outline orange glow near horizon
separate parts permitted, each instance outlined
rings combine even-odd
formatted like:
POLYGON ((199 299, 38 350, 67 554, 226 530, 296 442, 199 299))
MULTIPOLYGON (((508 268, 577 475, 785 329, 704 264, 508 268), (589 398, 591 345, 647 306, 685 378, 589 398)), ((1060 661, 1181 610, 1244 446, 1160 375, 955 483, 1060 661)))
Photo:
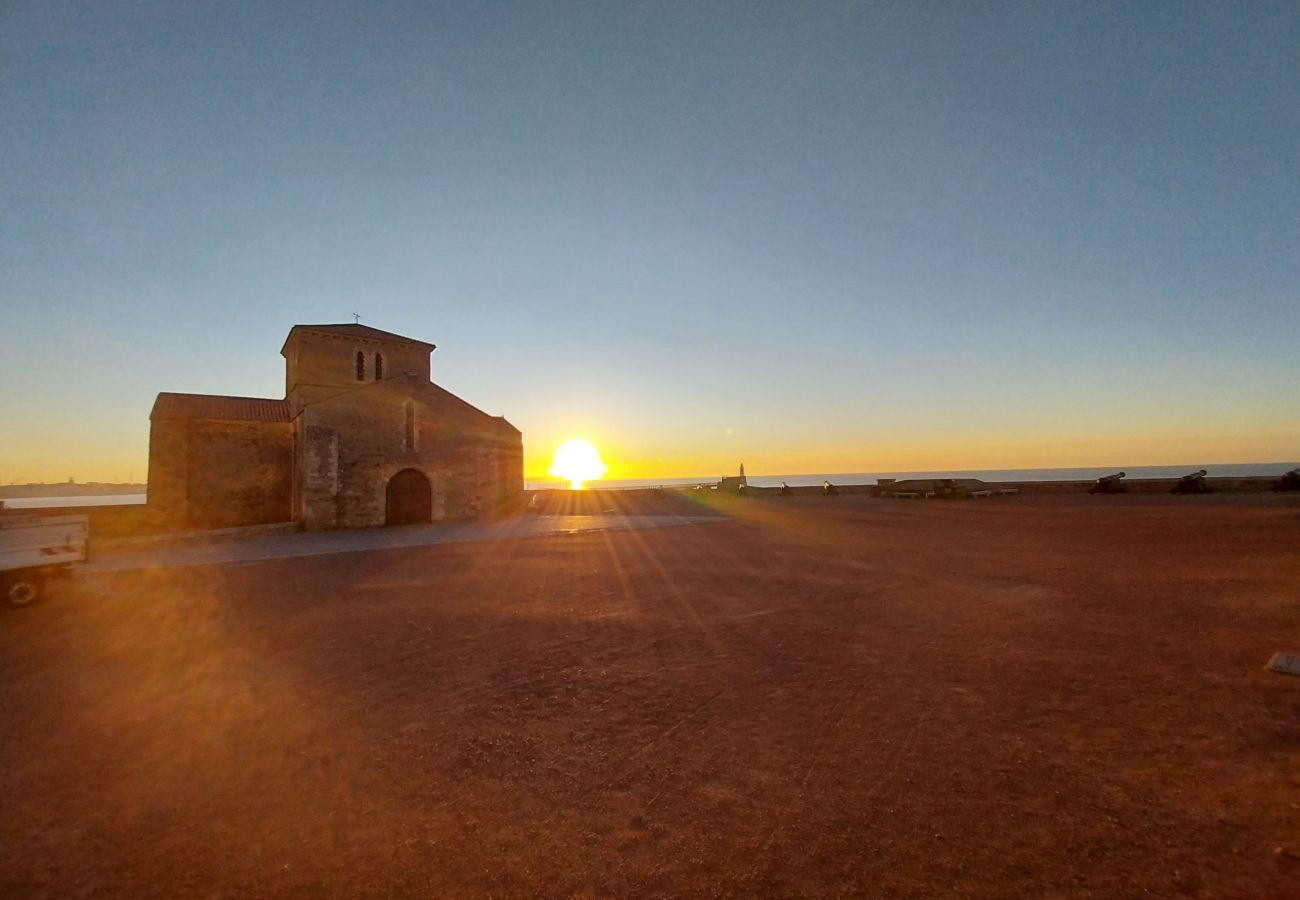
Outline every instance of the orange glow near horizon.
POLYGON ((574 438, 566 441, 557 448, 548 472, 552 476, 568 480, 574 490, 582 490, 584 482, 601 479, 608 471, 609 467, 601 458, 600 453, 590 441, 582 438, 574 438))
MULTIPOLYGON (((1081 423, 1066 429, 1007 424, 994 434, 989 424, 961 429, 914 426, 878 436, 850 430, 842 434, 820 433, 815 443, 776 427, 755 433, 719 434, 676 433, 669 422, 656 429, 637 422, 635 427, 591 416, 581 421, 523 423, 527 481, 546 482, 556 448, 577 433, 599 449, 603 480, 710 479, 733 474, 742 460, 750 476, 1088 467, 1188 466, 1189 470, 1208 464, 1277 463, 1289 468, 1300 462, 1300 434, 1291 421, 1258 425, 1248 419, 1230 426, 1211 427, 1193 423, 1162 427, 1130 423, 1081 423)), ((13 419, 14 431, 32 439, 0 447, 0 484, 64 483, 72 476, 78 484, 146 482, 148 467, 148 426, 122 426, 119 411, 102 404, 94 411, 102 420, 83 414, 65 420, 53 416, 13 419)))
MULTIPOLYGON (((606 479, 645 480, 676 478, 708 479, 733 474, 742 460, 751 476, 851 473, 873 473, 1090 467, 1167 466, 1246 463, 1294 465, 1300 432, 1257 432, 1234 434, 1172 434, 1114 433, 1100 437, 1086 434, 1047 434, 1009 431, 993 440, 981 434, 886 439, 803 446, 764 435, 739 447, 701 441, 699 447, 663 442, 643 448, 612 434, 598 436, 599 444, 608 451, 606 479)), ((556 471, 547 472, 548 458, 538 454, 526 467, 528 481, 542 482, 556 471)))

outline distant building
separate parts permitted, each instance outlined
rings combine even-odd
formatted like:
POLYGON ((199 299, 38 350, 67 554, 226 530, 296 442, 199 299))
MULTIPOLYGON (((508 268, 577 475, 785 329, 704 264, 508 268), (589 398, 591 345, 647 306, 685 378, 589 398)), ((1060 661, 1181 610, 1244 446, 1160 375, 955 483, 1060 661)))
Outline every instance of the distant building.
POLYGON ((739 476, 723 476, 718 485, 718 489, 735 493, 747 487, 747 480, 745 475, 743 463, 740 463, 739 476))
POLYGON ((466 519, 511 508, 523 497, 522 434, 502 417, 488 415, 430 381, 430 357, 435 345, 358 324, 294 325, 280 351, 287 364, 284 400, 160 392, 151 411, 148 506, 172 527, 212 528, 296 520, 309 530, 466 519))

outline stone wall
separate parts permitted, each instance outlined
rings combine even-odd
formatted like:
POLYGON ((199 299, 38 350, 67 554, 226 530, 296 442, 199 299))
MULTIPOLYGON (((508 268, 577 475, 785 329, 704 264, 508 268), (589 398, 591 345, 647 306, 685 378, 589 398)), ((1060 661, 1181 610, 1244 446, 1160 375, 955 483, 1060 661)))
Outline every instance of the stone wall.
MULTIPOLYGON (((1270 476, 1266 477, 1206 477, 1205 482, 1212 492, 1223 493, 1250 493, 1270 491, 1279 478, 1270 476)), ((1095 481, 1068 481, 1008 482, 1004 486, 1017 488, 1023 493, 1087 493, 1095 481)), ((1168 494, 1178 483, 1178 478, 1126 479, 1121 482, 1128 493, 1145 493, 1168 494)))
POLYGON ((292 460, 292 429, 288 423, 248 422, 216 422, 197 420, 190 423, 189 482, 189 524, 196 527, 215 528, 289 521, 290 503, 292 460))
POLYGON ((187 420, 156 420, 151 423, 148 474, 147 504, 155 519, 164 526, 183 527, 186 521, 188 488, 187 483, 189 430, 187 420))
POLYGON ((292 465, 292 429, 287 423, 195 420, 157 420, 151 425, 148 505, 160 523, 169 528, 214 528, 288 521, 290 517, 290 492, 292 465))
POLYGON ((308 529, 381 526, 386 521, 388 481, 398 472, 408 468, 421 472, 431 483, 433 521, 453 521, 495 514, 517 506, 522 495, 522 443, 519 433, 500 420, 486 415, 432 385, 411 379, 343 393, 305 408, 298 419, 301 497, 294 507, 308 529), (412 411, 412 430, 408 431, 408 403, 412 411))
POLYGON ((100 544, 97 538, 130 536, 161 533, 171 530, 158 511, 142 503, 107 505, 0 509, 0 517, 59 516, 86 515, 89 521, 89 530, 92 541, 90 556, 94 556, 100 544))
POLYGON ((338 492, 338 435, 329 427, 309 425, 299 419, 297 430, 295 495, 293 505, 294 518, 303 522, 308 529, 318 530, 338 527, 338 512, 336 499, 338 492))
POLYGON ((427 382, 430 376, 430 353, 427 347, 306 331, 296 333, 285 347, 286 365, 286 396, 295 414, 305 405, 336 395, 341 390, 352 389, 374 382, 376 353, 383 357, 383 379, 390 379, 410 372, 427 382), (363 379, 356 378, 356 355, 359 351, 363 356, 363 379))

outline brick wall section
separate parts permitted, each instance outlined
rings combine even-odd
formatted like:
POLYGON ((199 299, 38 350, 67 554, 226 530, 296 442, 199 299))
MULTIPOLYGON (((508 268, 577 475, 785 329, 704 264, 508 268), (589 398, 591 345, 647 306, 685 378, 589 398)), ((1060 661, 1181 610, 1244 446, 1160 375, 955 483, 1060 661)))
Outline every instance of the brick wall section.
POLYGON ((215 528, 289 521, 293 438, 290 423, 221 421, 194 419, 154 420, 151 425, 148 506, 158 521, 170 528, 215 528))
POLYGON ((337 528, 338 514, 336 497, 338 492, 338 435, 329 427, 308 425, 301 417, 295 424, 297 429, 297 478, 295 484, 297 498, 294 504, 294 518, 314 530, 337 528))
POLYGON ((156 420, 151 423, 149 455, 147 505, 157 520, 167 526, 181 528, 185 524, 188 508, 187 498, 188 448, 189 429, 187 420, 156 420))
POLYGON ((389 379, 407 373, 413 373, 426 383, 430 377, 430 353, 426 346, 316 333, 305 331, 293 333, 284 349, 286 360, 286 395, 293 414, 297 414, 303 406, 335 395, 341 390, 354 388, 374 381, 375 354, 383 354, 384 379, 389 379), (364 355, 364 381, 357 381, 355 359, 358 351, 364 355))
POLYGON ((190 422, 189 487, 188 524, 195 527, 215 528, 289 521, 293 445, 292 426, 287 423, 248 422, 223 422, 196 420, 190 422))
POLYGON ((521 510, 526 502, 523 490, 524 477, 522 435, 515 431, 517 437, 503 441, 498 459, 499 472, 498 491, 496 498, 497 512, 504 514, 521 510))

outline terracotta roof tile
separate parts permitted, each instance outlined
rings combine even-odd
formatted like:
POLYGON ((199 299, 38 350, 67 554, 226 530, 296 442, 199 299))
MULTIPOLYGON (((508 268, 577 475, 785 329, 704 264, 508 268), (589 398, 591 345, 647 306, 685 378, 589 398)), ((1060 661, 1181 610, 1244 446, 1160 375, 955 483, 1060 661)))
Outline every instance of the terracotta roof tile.
POLYGON ((158 395, 150 415, 151 420, 182 419, 209 419, 235 421, 290 422, 289 409, 285 400, 274 399, 162 392, 158 395))

